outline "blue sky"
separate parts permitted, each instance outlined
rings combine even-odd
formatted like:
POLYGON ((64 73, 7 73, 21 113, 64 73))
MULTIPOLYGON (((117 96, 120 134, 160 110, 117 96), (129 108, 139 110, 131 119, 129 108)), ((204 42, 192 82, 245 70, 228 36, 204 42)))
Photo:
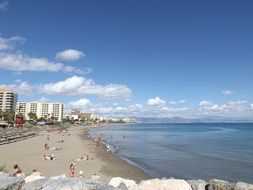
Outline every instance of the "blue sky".
POLYGON ((65 110, 78 109, 95 112, 107 116, 146 116, 169 117, 179 116, 184 117, 223 116, 253 118, 253 112, 253 21, 253 1, 247 1, 161 1, 120 1, 116 0, 98 1, 83 1, 79 0, 67 1, 27 1, 0 0, 0 84, 18 91, 20 101, 35 101, 40 100, 54 102, 61 102, 65 104, 65 110))

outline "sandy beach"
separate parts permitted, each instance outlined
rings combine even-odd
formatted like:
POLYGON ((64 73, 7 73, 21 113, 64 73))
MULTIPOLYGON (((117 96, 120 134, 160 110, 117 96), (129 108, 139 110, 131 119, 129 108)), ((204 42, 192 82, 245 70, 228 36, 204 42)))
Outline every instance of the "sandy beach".
POLYGON ((34 168, 46 176, 55 176, 65 174, 69 177, 69 164, 75 160, 76 168, 75 176, 78 177, 79 171, 82 170, 85 177, 89 178, 95 174, 99 175, 104 181, 108 182, 113 177, 121 177, 136 180, 134 181, 139 181, 143 179, 149 179, 150 177, 141 170, 129 164, 123 160, 115 156, 106 154, 105 146, 101 144, 97 147, 95 142, 87 137, 88 128, 83 126, 73 126, 69 129, 71 134, 71 135, 64 134, 57 131, 50 133, 45 132, 38 136, 22 141, 0 146, 0 165, 6 164, 8 170, 12 171, 14 164, 18 164, 25 173, 31 173, 34 168), (55 154, 57 158, 56 160, 43 160, 42 158, 43 154, 48 155, 55 154), (51 147, 62 147, 62 150, 44 150, 43 147, 46 142, 51 147), (76 161, 76 160, 86 153, 89 157, 89 160, 76 161), (49 140, 47 140, 48 133, 49 134, 49 140), (64 142, 59 143, 62 139, 64 142))

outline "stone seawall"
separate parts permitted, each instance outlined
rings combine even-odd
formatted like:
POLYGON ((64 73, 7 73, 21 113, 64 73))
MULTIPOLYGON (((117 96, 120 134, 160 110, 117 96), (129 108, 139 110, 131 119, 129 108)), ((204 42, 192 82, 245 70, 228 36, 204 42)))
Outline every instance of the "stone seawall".
POLYGON ((165 178, 159 179, 142 180, 138 185, 135 181, 116 177, 112 178, 109 184, 102 181, 99 176, 95 175, 90 179, 84 178, 69 178, 64 175, 53 177, 49 177, 42 176, 39 172, 35 172, 30 175, 17 177, 13 177, 12 174, 6 173, 0 173, 0 190, 253 190, 253 185, 244 182, 232 183, 222 180, 214 179, 208 181, 200 180, 188 180, 176 179, 172 178, 168 179, 165 178))

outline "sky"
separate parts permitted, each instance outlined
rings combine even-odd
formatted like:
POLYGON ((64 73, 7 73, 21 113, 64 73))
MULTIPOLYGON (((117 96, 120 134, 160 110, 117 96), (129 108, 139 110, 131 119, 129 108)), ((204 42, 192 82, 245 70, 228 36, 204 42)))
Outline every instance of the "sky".
POLYGON ((249 0, 215 0, 209 1, 167 0, 79 0, 54 1, 46 0, 40 1, 26 0, 22 1, 8 0, 0 0, 0 87, 7 87, 17 91, 19 101, 36 101, 59 102, 63 103, 65 113, 75 110, 89 111, 108 117, 181 117, 190 118, 213 117, 253 118, 253 10, 253 2, 249 0))

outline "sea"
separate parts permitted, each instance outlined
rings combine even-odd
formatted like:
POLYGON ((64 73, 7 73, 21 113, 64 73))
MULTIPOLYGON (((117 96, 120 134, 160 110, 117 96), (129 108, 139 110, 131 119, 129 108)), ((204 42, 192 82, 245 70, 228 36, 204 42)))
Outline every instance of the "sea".
POLYGON ((215 178, 235 182, 241 181, 249 183, 253 183, 253 124, 245 123, 211 123, 207 124, 191 123, 184 124, 158 123, 141 123, 143 124, 120 125, 89 129, 89 135, 93 138, 97 135, 101 136, 103 143, 110 145, 113 153, 125 160, 129 163, 138 167, 154 178, 170 177, 188 179, 202 179, 206 180, 215 178))

